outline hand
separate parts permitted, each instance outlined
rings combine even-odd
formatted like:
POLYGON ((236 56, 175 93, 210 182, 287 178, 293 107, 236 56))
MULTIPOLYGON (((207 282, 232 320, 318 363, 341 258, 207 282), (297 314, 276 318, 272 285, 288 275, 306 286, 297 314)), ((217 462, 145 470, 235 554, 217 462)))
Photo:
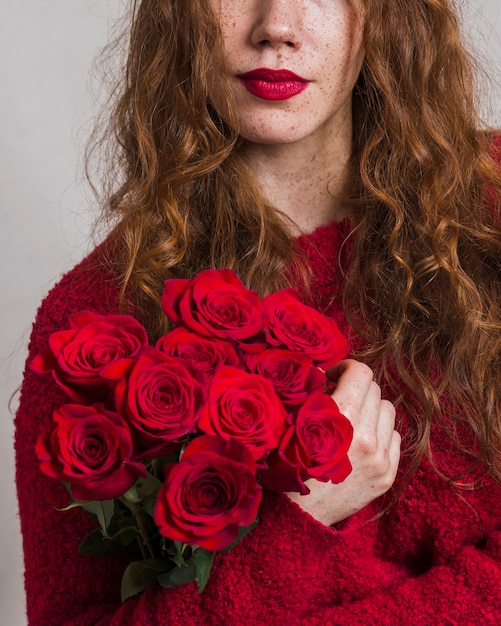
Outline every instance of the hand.
POLYGON ((328 378, 337 384, 332 396, 341 411, 351 422, 354 430, 353 440, 348 455, 353 468, 351 474, 341 484, 324 483, 310 478, 306 483, 311 493, 303 497, 297 493, 288 493, 289 498, 320 522, 329 526, 345 519, 358 511, 390 489, 396 477, 400 456, 400 435, 394 430, 395 418, 395 408, 389 401, 381 399, 381 390, 373 379, 373 372, 369 367, 355 360, 345 360, 327 371, 328 378))

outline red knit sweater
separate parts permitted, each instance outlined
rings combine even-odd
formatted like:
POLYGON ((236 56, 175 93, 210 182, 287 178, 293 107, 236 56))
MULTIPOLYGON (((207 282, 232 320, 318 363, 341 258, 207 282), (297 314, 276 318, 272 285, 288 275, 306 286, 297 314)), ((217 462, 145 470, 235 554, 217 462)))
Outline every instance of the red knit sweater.
MULTIPOLYGON (((262 624, 307 625, 473 625, 501 625, 501 487, 485 476, 480 489, 456 493, 445 484, 425 461, 391 512, 374 522, 377 501, 334 530, 320 524, 282 494, 266 493, 260 512, 258 526, 229 553, 217 556, 206 591, 200 596, 194 583, 170 591, 155 585, 138 597, 120 604, 120 580, 126 562, 121 558, 101 558, 78 554, 78 544, 92 526, 84 511, 57 512, 54 507, 68 503, 64 487, 41 474, 34 451, 37 435, 49 425, 53 409, 67 400, 50 376, 34 375, 27 367, 16 425, 17 481, 25 557, 28 618, 31 625, 211 625, 254 626, 262 624)), ((105 314, 117 310, 117 285, 101 264, 96 251, 62 279, 42 304, 33 330, 28 362, 45 346, 50 332, 66 327, 69 315, 84 308, 105 314)), ((314 278, 315 305, 325 307, 340 288, 339 273, 334 270, 344 227, 335 223, 302 240, 310 252, 314 278)), ((468 463, 435 433, 433 447, 437 463, 453 475, 468 463)), ((328 311, 346 328, 338 302, 335 298, 328 311)))

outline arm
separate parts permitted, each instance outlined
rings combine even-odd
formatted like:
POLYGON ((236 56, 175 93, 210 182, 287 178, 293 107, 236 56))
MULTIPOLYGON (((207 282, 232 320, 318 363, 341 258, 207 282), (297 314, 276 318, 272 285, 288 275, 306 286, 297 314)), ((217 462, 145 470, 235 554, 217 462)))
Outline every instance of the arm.
MULTIPOLYGON (((313 599, 311 610, 305 612, 302 623, 309 626, 334 623, 355 625, 388 624, 478 624, 495 626, 501 622, 501 526, 499 518, 500 487, 487 479, 482 488, 467 502, 444 486, 438 487, 429 466, 420 477, 421 484, 436 487, 433 499, 426 497, 419 484, 410 486, 411 493, 406 493, 402 502, 380 532, 386 537, 385 553, 376 554, 371 567, 366 570, 366 576, 378 578, 382 574, 379 568, 383 565, 387 566, 388 586, 363 596, 353 597, 335 608, 326 596, 313 599), (403 564, 405 569, 399 569, 399 564, 403 564)), ((359 578, 360 589, 365 585, 364 580, 359 578)), ((351 586, 355 584, 355 573, 352 577, 351 586)))
MULTIPOLYGON (((405 623, 438 623, 464 623, 499 624, 501 619, 501 525, 497 508, 501 502, 501 486, 480 472, 482 487, 472 492, 453 493, 425 459, 415 478, 404 493, 400 503, 380 524, 381 537, 386 537, 387 545, 380 544, 380 562, 394 563, 391 593, 381 591, 359 598, 355 595, 343 606, 332 607, 332 598, 314 601, 304 616, 304 624, 347 623, 351 624, 392 623, 405 619, 405 623)), ((294 494, 288 494, 299 506, 324 523, 335 523, 354 512, 387 490, 394 480, 400 439, 393 429, 394 421, 390 408, 381 397, 368 369, 353 361, 345 361, 328 373, 337 384, 333 397, 354 425, 354 437, 350 457, 354 469, 351 475, 340 485, 310 481, 311 494, 302 498, 294 494)), ((437 432, 432 443, 436 461, 448 463, 447 471, 459 474, 469 466, 467 461, 451 451, 449 441, 437 432), (451 458, 442 456, 447 449, 451 458)), ((378 558, 366 571, 371 576, 378 572, 378 558)), ((364 589, 364 580, 359 580, 359 588, 364 589)))

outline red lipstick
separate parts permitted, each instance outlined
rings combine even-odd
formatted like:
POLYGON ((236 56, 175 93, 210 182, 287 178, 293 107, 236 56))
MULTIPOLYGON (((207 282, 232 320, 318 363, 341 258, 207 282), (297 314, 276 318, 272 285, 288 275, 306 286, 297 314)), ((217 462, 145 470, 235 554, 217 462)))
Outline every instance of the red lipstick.
POLYGON ((303 91, 308 85, 310 81, 301 77, 286 69, 276 70, 265 68, 259 68, 237 76, 245 88, 252 94, 263 99, 276 101, 285 100, 297 95, 303 91))

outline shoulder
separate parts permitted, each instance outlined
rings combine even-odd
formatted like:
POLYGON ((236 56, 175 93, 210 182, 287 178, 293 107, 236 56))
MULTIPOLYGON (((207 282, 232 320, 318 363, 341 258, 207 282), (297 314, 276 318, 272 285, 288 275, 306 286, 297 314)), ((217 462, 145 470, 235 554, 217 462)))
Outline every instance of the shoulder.
POLYGON ((112 270, 110 261, 113 256, 114 245, 109 237, 61 278, 57 284, 51 289, 40 305, 34 324, 30 345, 30 353, 36 353, 44 347, 51 333, 67 327, 69 316, 79 311, 86 310, 102 314, 117 312, 119 304, 119 293, 120 289, 118 276, 112 270))

